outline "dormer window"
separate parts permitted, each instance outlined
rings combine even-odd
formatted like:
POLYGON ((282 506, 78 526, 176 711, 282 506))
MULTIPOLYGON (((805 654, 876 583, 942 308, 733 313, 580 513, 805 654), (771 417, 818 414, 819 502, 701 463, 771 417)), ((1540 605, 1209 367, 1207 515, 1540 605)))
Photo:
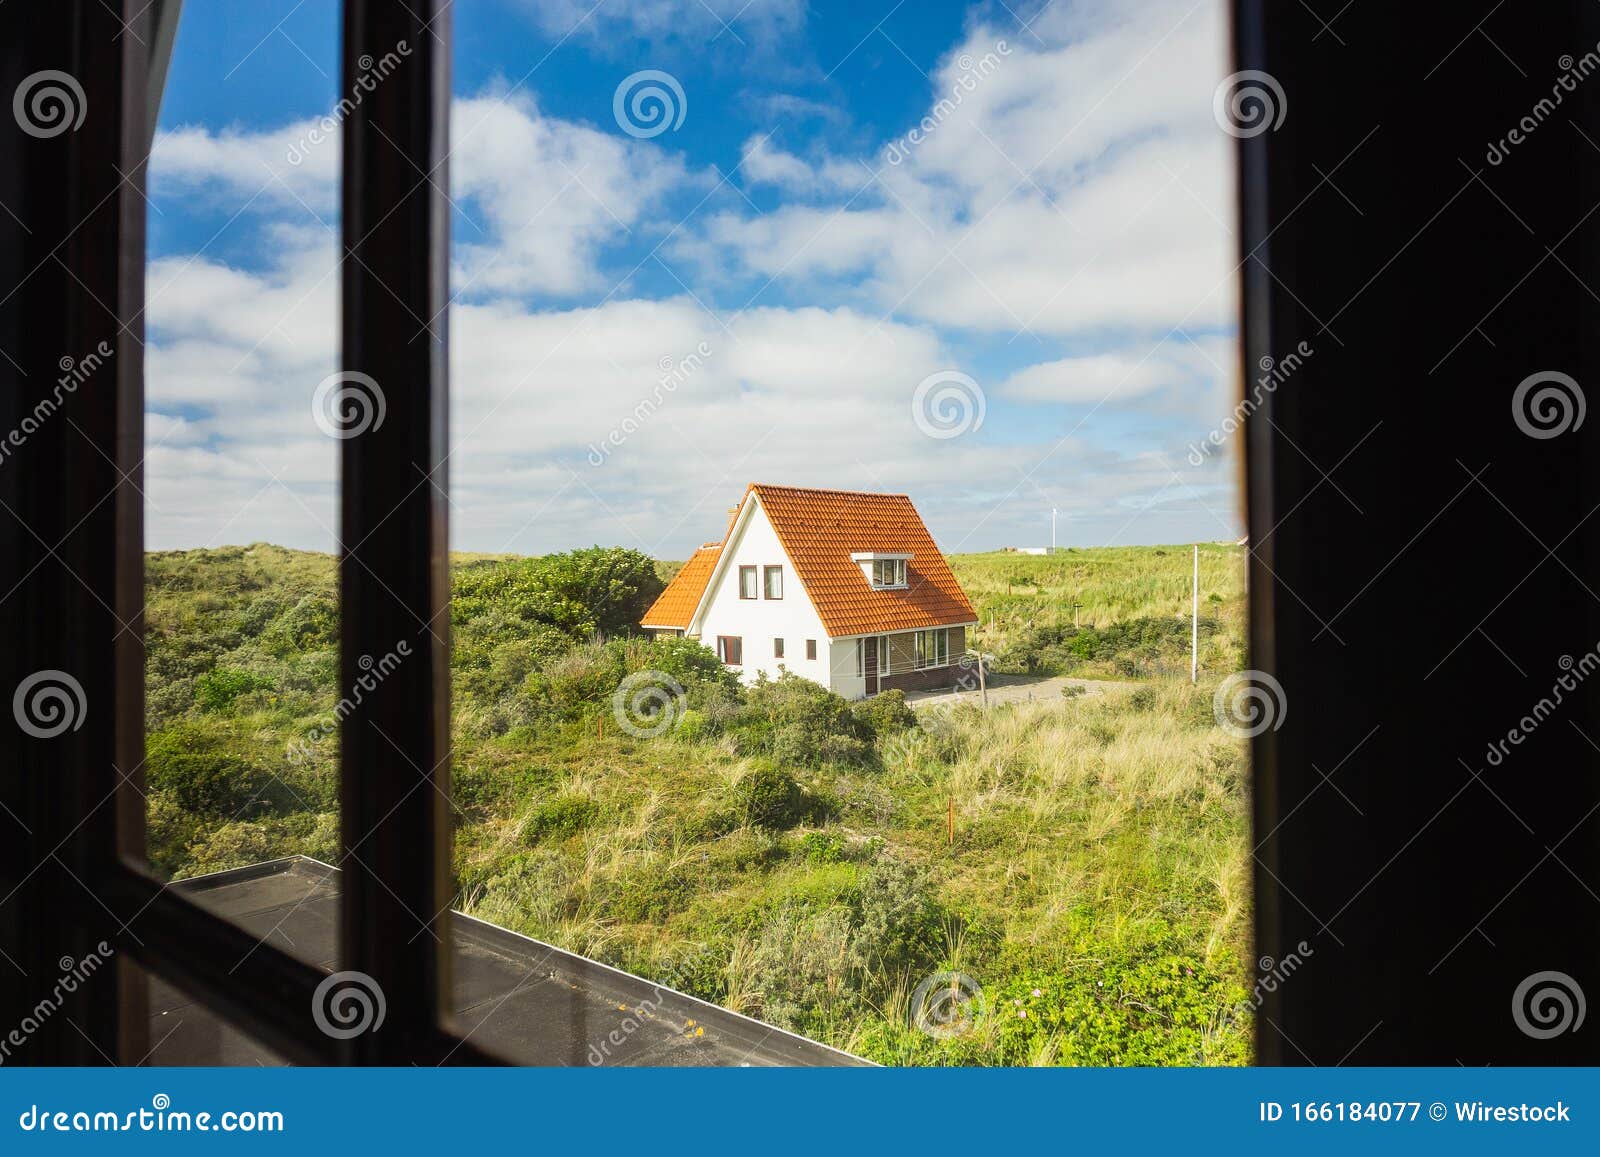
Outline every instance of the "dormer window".
POLYGON ((907 587, 907 564, 912 556, 908 553, 856 552, 851 557, 862 569, 864 575, 873 589, 894 589, 907 587))

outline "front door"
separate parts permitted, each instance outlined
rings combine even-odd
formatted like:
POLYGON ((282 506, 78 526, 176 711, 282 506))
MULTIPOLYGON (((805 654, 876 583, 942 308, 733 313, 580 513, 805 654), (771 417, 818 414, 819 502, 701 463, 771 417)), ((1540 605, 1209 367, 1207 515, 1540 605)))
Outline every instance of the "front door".
POLYGON ((863 640, 863 667, 865 678, 865 691, 867 695, 875 695, 880 691, 881 685, 879 666, 879 649, 880 639, 876 637, 869 637, 863 640))

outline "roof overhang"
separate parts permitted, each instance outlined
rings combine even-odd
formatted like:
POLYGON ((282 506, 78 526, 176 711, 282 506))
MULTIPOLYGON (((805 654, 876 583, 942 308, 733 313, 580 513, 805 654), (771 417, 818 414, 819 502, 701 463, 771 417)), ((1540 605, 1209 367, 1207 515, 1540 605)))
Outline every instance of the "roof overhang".
POLYGON ((917 633, 923 631, 945 629, 960 627, 976 627, 980 622, 976 619, 962 621, 934 623, 913 627, 900 627, 884 630, 878 630, 833 636, 826 636, 832 641, 845 641, 855 639, 892 635, 917 633))

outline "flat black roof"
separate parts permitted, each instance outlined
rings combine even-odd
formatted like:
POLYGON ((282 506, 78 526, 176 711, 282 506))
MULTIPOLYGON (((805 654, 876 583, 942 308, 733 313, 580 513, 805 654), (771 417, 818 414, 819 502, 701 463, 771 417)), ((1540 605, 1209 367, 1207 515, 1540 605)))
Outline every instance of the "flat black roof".
MULTIPOLYGON (((867 1063, 840 1051, 488 923, 455 912, 453 920, 455 1006, 458 1024, 473 1040, 524 1064, 663 1066, 846 1066, 867 1063)), ((176 882, 173 887, 200 905, 298 957, 335 970, 339 869, 300 856, 176 882)), ((278 1065, 286 1062, 157 977, 150 977, 150 1041, 156 1045, 146 1063, 162 1065, 278 1065)))

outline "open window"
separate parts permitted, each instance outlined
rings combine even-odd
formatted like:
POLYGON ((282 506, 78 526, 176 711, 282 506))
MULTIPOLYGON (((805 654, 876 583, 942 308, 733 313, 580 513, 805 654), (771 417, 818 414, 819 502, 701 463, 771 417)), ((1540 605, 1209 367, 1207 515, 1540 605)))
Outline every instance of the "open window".
MULTIPOLYGON (((1582 386, 1595 377, 1598 156, 1594 109, 1581 100, 1512 141, 1553 60, 1600 39, 1595 5, 1557 4, 1540 20, 1424 10, 1233 4, 1236 77, 1270 76, 1290 99, 1259 131, 1235 123, 1241 212, 1231 217, 1244 290, 1242 340, 1255 402, 1237 417, 1248 489, 1250 691, 1282 690, 1277 711, 1250 734, 1249 832, 1237 841, 1250 878, 1220 872, 1204 885, 1229 903, 1254 903, 1255 955, 1274 964, 1310 945, 1304 968, 1259 993, 1259 1059, 1267 1063, 1593 1063, 1594 1034, 1530 1032, 1506 999, 1554 970, 1589 986, 1600 949, 1593 898, 1600 881, 1594 688, 1563 698, 1564 723, 1526 729, 1515 766, 1479 755, 1578 666, 1600 632, 1592 590, 1597 422, 1582 420, 1582 386), (1552 372, 1580 385, 1551 410, 1552 372), (1360 69, 1392 83, 1350 86, 1360 69), (1295 379, 1271 374, 1294 351, 1295 379)), ((49 977, 103 943, 120 960, 118 984, 89 986, 80 1015, 46 1022, 18 1059, 79 1065, 146 1058, 155 1012, 203 1007, 261 1050, 297 1063, 493 1063, 503 1055, 456 1015, 454 944, 513 960, 519 947, 452 915, 448 823, 454 766, 449 745, 447 378, 447 242, 446 163, 450 4, 344 0, 338 54, 340 91, 353 91, 375 63, 397 57, 377 100, 354 103, 340 126, 339 369, 385 387, 382 421, 340 440, 337 691, 353 705, 338 721, 339 909, 312 865, 231 883, 269 890, 292 884, 335 948, 315 963, 219 911, 217 898, 146 872, 144 381, 147 349, 144 175, 175 3, 0 4, 4 93, 46 69, 70 72, 88 109, 71 138, 6 126, 0 243, 0 428, 17 431, 51 397, 67 359, 101 358, 101 390, 66 392, 63 421, 38 426, 0 462, 0 609, 6 691, 26 702, 49 673, 60 710, 10 732, 18 774, 1 777, 0 948, 26 977, 49 977), (341 972, 360 972, 384 995, 382 1030, 342 1036, 310 1015, 341 972), (371 677, 401 636, 418 639, 410 655, 371 677)), ((904 559, 867 559, 851 590, 905 584, 904 559)), ((1017 375, 1006 389, 1083 391, 1101 363, 1072 378, 1017 375)), ((856 638, 857 673, 889 671, 885 637, 856 638)), ((24 984, 0 986, 7 1023, 19 1023, 35 1002, 24 984)), ((690 388, 704 368, 683 354, 663 392, 690 388)), ((221 675, 203 693, 219 700, 260 693, 221 675)), ((537 823, 583 823, 582 802, 566 801, 537 823)), ((539 1037, 547 1057, 582 1065, 584 1051, 539 1037)), ((928 307, 968 319, 978 296, 928 307)), ((719 657, 737 665, 741 638, 722 636, 719 657)), ((1045 198, 1037 220, 1065 229, 1045 198)), ((193 438, 193 419, 161 432, 193 438)), ((942 798, 918 821, 936 829, 942 798)), ((769 154, 769 175, 795 171, 769 154)), ((1073 742, 1104 750, 1089 729, 1073 742)))

